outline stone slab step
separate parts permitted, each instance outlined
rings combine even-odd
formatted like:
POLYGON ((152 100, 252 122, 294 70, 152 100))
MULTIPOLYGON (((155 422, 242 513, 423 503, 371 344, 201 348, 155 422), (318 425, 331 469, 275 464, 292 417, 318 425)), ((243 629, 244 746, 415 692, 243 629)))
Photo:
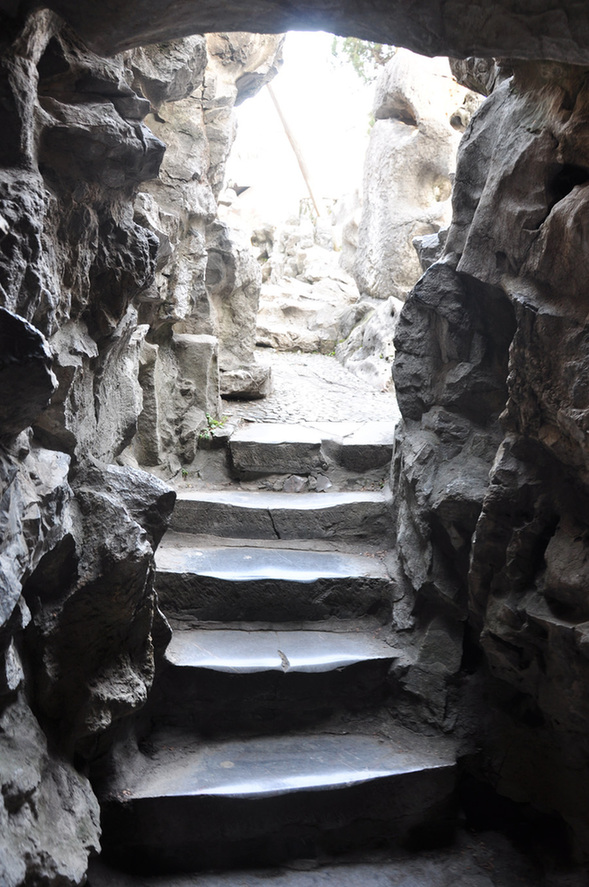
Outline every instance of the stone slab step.
POLYGON ((321 468, 324 461, 321 452, 322 436, 318 431, 304 426, 273 423, 260 423, 245 426, 234 433, 229 442, 229 451, 233 469, 239 476, 289 473, 308 474, 321 468))
POLYGON ((327 551, 315 551, 280 548, 226 547, 210 548, 191 546, 191 537, 184 534, 166 535, 156 554, 156 586, 162 608, 169 619, 194 619, 200 621, 230 621, 283 622, 324 620, 334 617, 343 619, 371 615, 384 620, 390 616, 394 591, 393 584, 384 566, 378 558, 327 551))
POLYGON ((189 728, 205 736, 241 733, 270 733, 310 726, 342 712, 365 712, 382 704, 388 692, 387 678, 391 665, 403 657, 403 652, 385 641, 383 627, 369 631, 358 625, 357 630, 307 629, 290 630, 265 628, 241 624, 220 629, 175 630, 165 655, 165 663, 157 677, 150 705, 150 718, 159 724, 189 728))
POLYGON ((231 491, 182 491, 178 495, 171 521, 171 528, 179 532, 215 534, 224 537, 261 539, 354 538, 384 538, 392 529, 387 497, 384 492, 280 493, 231 491))
POLYGON ((382 632, 351 631, 260 629, 255 625, 247 626, 241 624, 237 627, 228 626, 224 629, 195 629, 174 632, 165 655, 170 664, 180 668, 208 669, 233 674, 250 674, 269 671, 318 673, 339 669, 362 662, 388 660, 400 657, 400 651, 379 636, 382 632))
POLYGON ((233 469, 238 476, 243 477, 285 473, 308 474, 328 468, 329 463, 333 462, 349 470, 366 471, 384 466, 391 461, 396 422, 375 422, 362 423, 348 422, 316 423, 305 425, 296 425, 277 423, 256 423, 244 426, 233 433, 229 442, 229 450, 233 469))
POLYGON ((455 761, 448 748, 433 740, 428 745, 411 734, 402 743, 372 736, 323 734, 282 736, 181 747, 177 739, 167 737, 137 768, 138 779, 129 778, 103 806, 103 845, 105 853, 120 864, 143 871, 195 870, 214 866, 223 868, 240 864, 275 863, 285 859, 380 845, 396 840, 414 840, 420 835, 435 839, 452 826, 455 761))
POLYGON ((397 425, 397 421, 385 422, 374 421, 361 423, 348 422, 334 423, 316 423, 311 426, 320 432, 322 439, 322 448, 325 456, 348 470, 363 472, 384 466, 391 461, 397 425))

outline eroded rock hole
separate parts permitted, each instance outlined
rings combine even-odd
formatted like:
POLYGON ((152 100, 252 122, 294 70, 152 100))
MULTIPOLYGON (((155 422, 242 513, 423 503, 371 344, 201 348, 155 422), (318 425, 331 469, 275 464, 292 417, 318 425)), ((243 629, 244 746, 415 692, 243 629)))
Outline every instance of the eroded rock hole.
POLYGON ((552 209, 555 205, 566 197, 576 187, 589 181, 589 169, 571 164, 565 164, 559 169, 551 179, 548 187, 549 201, 549 208, 552 209))

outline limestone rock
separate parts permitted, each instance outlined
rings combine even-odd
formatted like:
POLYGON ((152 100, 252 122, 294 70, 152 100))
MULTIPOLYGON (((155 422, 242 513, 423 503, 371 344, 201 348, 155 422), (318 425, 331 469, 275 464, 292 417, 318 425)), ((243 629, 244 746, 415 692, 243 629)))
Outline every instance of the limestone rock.
POLYGON ((27 635, 32 654, 43 664, 37 679, 36 701, 45 715, 60 725, 60 732, 82 752, 86 738, 103 733, 114 721, 145 703, 153 677, 154 653, 152 633, 156 611, 152 567, 153 549, 173 506, 174 496, 158 481, 144 474, 142 479, 129 468, 108 468, 102 471, 95 465, 79 470, 74 481, 75 501, 71 502, 69 531, 45 557, 27 580, 23 591, 33 617, 34 632, 27 635), (154 546, 148 540, 148 534, 136 518, 145 522, 154 546))
POLYGON ((208 177, 214 192, 218 198, 224 179, 224 169, 234 137, 234 127, 232 111, 234 105, 253 95, 275 76, 282 61, 283 35, 249 33, 249 30, 230 33, 210 33, 207 38, 207 47, 209 59, 203 97, 207 137, 210 148, 210 162, 208 177))
POLYGON ((480 715, 485 741, 479 764, 502 793, 560 812, 574 832, 579 853, 588 852, 587 811, 576 762, 586 743, 581 737, 586 716, 586 628, 587 452, 585 428, 586 294, 573 254, 579 255, 578 231, 582 229, 587 194, 584 165, 571 162, 584 156, 577 123, 586 106, 586 88, 576 68, 513 63, 513 76, 497 85, 474 118, 459 151, 454 198, 454 216, 442 258, 427 270, 404 306, 397 330, 394 374, 406 428, 399 432, 394 478, 399 550, 403 567, 419 597, 446 609, 453 605, 469 617, 488 669, 484 692, 493 696, 492 715, 480 715), (554 791, 545 784, 546 766, 555 776, 554 791), (530 119, 545 121, 540 127, 530 126, 530 119))
POLYGON ((424 235, 413 239, 413 245, 417 252, 422 271, 426 271, 433 264, 441 258, 448 234, 448 229, 442 229, 434 234, 424 235))
POLYGON ((160 480, 143 471, 95 462, 89 462, 84 467, 82 476, 85 484, 90 484, 96 488, 104 487, 109 494, 117 495, 124 503, 130 514, 145 531, 153 550, 157 547, 167 527, 169 518, 173 509, 176 496, 175 492, 160 480))
POLYGON ((0 517, 0 575, 3 594, 0 598, 1 628, 11 618, 21 594, 23 581, 36 569, 44 553, 60 543, 68 529, 65 519, 72 493, 68 483, 69 457, 62 453, 48 451, 30 443, 27 435, 21 435, 9 451, 3 451, 0 457, 0 472, 3 508, 0 517))
POLYGON ((329 353, 334 351, 339 335, 339 324, 342 317, 359 296, 354 281, 339 265, 339 253, 334 248, 334 226, 328 225, 323 231, 319 225, 304 217, 284 224, 271 233, 258 232, 254 239, 257 244, 266 279, 262 286, 257 323, 256 340, 258 344, 278 350, 329 353))
POLYGON ((138 375, 143 393, 143 410, 137 421, 138 434, 126 456, 146 465, 193 461, 200 432, 206 428, 206 414, 219 415, 219 370, 238 373, 230 385, 235 394, 263 396, 264 385, 253 359, 255 319, 259 297, 260 273, 247 245, 216 219, 216 202, 234 132, 233 108, 236 102, 257 90, 276 73, 283 38, 236 33, 193 37, 132 52, 128 61, 135 87, 149 97, 152 107, 146 123, 168 147, 158 179, 143 187, 135 202, 136 221, 150 229, 159 242, 155 280, 141 295, 141 316, 151 327, 150 341, 143 344, 138 375), (242 370, 249 376, 238 380, 242 370))
POLYGON ((115 459, 129 443, 137 431, 137 421, 142 409, 142 393, 138 380, 140 351, 148 326, 137 326, 137 311, 131 307, 115 329, 108 344, 99 356, 96 342, 88 333, 84 324, 66 324, 49 342, 55 357, 54 367, 59 386, 48 408, 40 415, 35 423, 36 433, 44 444, 81 456, 88 454, 103 460, 115 459), (95 377, 91 374, 90 365, 94 368, 95 377))
POLYGON ((503 78, 502 71, 508 66, 500 64, 496 59, 470 57, 465 59, 451 58, 449 60, 451 71, 457 81, 468 89, 487 97, 493 91, 499 80, 503 78))
POLYGON ((154 108, 159 109, 163 103, 182 101, 200 87, 207 62, 206 42, 204 37, 198 35, 165 44, 160 42, 157 46, 147 46, 136 49, 130 57, 130 63, 136 83, 154 108))
POLYGON ((469 415, 476 421, 488 422, 489 416, 498 416, 506 400, 507 352, 515 329, 513 310, 501 291, 483 287, 472 279, 457 274, 447 265, 438 263, 430 268, 414 289, 411 300, 402 311, 395 337, 397 353, 393 373, 399 406, 405 418, 417 419, 435 404, 469 415), (436 319, 442 318, 439 328, 436 319))
POLYGON ((346 336, 343 335, 347 325, 345 321, 338 338, 339 342, 335 350, 336 358, 349 370, 367 380, 376 387, 384 390, 392 386, 392 365, 394 354, 394 335, 402 303, 391 296, 386 302, 363 300, 357 305, 363 313, 360 320, 346 336))
POLYGON ((467 91, 452 80, 447 59, 425 60, 405 50, 398 50, 383 70, 377 82, 374 109, 375 120, 365 160, 362 214, 353 271, 360 294, 374 298, 404 298, 422 272, 413 244, 414 237, 432 234, 449 223, 451 215, 450 199, 459 137, 450 122, 451 116, 464 100, 467 91))
POLYGON ((0 718, 0 780, 3 802, 0 806, 0 880, 5 887, 15 887, 33 883, 83 885, 86 881, 88 855, 99 850, 100 827, 98 803, 87 780, 65 761, 54 758, 49 752, 45 735, 24 699, 18 698, 3 708, 0 718))
POLYGON ((192 462, 197 448, 199 435, 206 427, 206 413, 217 416, 220 410, 219 389, 218 340, 215 336, 184 333, 170 333, 169 328, 163 327, 157 344, 146 343, 142 353, 140 380, 144 397, 144 409, 138 420, 138 433, 133 442, 133 452, 141 465, 162 465, 172 457, 179 458, 186 463, 192 462))
POLYGON ((247 242, 237 233, 218 220, 207 230, 207 264, 205 282, 215 313, 220 342, 220 366, 225 371, 252 361, 255 344, 255 328, 261 282, 261 272, 247 242))
POLYGON ((14 436, 32 424, 39 414, 46 406, 56 387, 57 381, 51 370, 50 354, 43 336, 30 324, 22 318, 0 307, 0 351, 1 355, 0 378, 0 437, 14 436))
POLYGON ((267 396, 272 391, 271 368, 266 366, 256 365, 249 365, 248 367, 225 371, 220 374, 220 393, 222 397, 229 399, 259 399, 267 396))

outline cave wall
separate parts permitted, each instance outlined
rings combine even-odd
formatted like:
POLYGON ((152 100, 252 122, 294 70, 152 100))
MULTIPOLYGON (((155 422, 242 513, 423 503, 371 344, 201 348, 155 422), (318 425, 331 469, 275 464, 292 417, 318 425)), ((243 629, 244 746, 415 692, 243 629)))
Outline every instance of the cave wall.
MULTIPOLYGON (((282 39, 232 34, 201 37, 105 59, 88 50, 54 13, 43 9, 18 22, 1 17, 0 108, 0 496, 0 883, 83 884, 89 852, 99 850, 99 810, 84 770, 108 747, 120 721, 145 704, 158 656, 169 639, 169 629, 158 609, 153 586, 153 558, 176 496, 163 482, 138 469, 134 454, 152 446, 152 460, 193 453, 199 425, 218 403, 217 333, 233 289, 227 287, 215 317, 206 276, 209 229, 216 224, 216 197, 233 134, 232 107, 274 75, 282 39), (191 330, 174 332, 173 323, 192 321, 191 330), (167 154, 161 136, 182 152, 167 154), (160 383, 160 413, 154 376, 160 383)), ((235 259, 231 242, 224 252, 226 264, 235 259)))
MULTIPOLYGON (((152 590, 153 555, 175 498, 165 485, 132 467, 112 464, 132 443, 146 400, 158 341, 149 341, 161 317, 166 238, 162 220, 165 187, 184 189, 174 183, 152 186, 164 159, 164 142, 142 122, 153 107, 168 110, 166 97, 138 95, 137 80, 148 93, 148 49, 134 66, 116 51, 201 30, 247 27, 271 32, 300 24, 387 40, 430 54, 448 52, 558 61, 512 64, 475 118, 462 143, 454 195, 454 221, 442 260, 426 273, 405 304, 398 329, 395 377, 404 420, 395 449, 394 478, 399 558, 418 602, 414 615, 424 639, 416 666, 398 678, 406 695, 422 703, 425 720, 449 730, 462 722, 458 695, 471 703, 469 728, 482 751, 469 765, 509 796, 561 813, 575 833, 578 855, 587 854, 587 622, 587 338, 583 266, 588 172, 586 125, 589 15, 578 2, 537 3, 529 15, 511 0, 478 6, 468 3, 375 4, 369 11, 355 3, 315 5, 312 13, 294 4, 122 3, 50 3, 78 30, 72 34, 50 10, 25 15, 25 4, 11 0, 0 5, 0 299, 0 472, 1 478, 0 599, 0 880, 5 883, 83 884, 88 853, 99 846, 98 810, 83 769, 108 745, 110 729, 145 700, 167 632, 152 590)), ((203 204, 193 236, 189 213, 168 220, 180 254, 184 237, 195 237, 204 269, 200 224, 210 224, 218 168, 196 154, 193 196, 203 204)), ((203 40, 192 38, 192 71, 201 70, 203 40)), ((188 289, 203 292, 200 270, 188 289)))
POLYGON ((409 297, 397 328, 394 376, 404 423, 397 440, 394 474, 399 554, 417 595, 418 605, 455 613, 482 652, 476 684, 480 752, 469 765, 508 797, 565 816, 578 855, 587 855, 589 818, 586 737, 589 667, 587 652, 587 329, 583 261, 589 173, 586 141, 587 70, 562 64, 513 62, 477 115, 461 144, 453 199, 454 217, 442 259, 427 271, 409 297))

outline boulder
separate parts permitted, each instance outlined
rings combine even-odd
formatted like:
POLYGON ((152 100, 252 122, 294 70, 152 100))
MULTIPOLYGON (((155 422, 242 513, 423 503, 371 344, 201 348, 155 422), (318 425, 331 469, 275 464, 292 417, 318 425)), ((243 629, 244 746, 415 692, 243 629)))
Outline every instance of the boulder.
POLYGON ((349 370, 381 390, 392 388, 392 366, 394 355, 394 336, 402 303, 392 296, 384 302, 373 300, 363 300, 355 306, 342 318, 335 353, 338 360, 349 370), (357 315, 360 319, 345 336, 349 324, 357 315))
POLYGON ((220 376, 220 395, 226 399, 253 400, 264 398, 272 392, 271 367, 251 364, 247 367, 223 371, 220 376))

